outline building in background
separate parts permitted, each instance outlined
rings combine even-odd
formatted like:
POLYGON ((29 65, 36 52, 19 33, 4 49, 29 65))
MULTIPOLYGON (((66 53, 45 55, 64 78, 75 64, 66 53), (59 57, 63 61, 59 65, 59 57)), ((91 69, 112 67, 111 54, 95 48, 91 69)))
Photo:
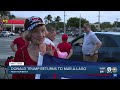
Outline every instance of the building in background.
POLYGON ((4 25, 4 30, 5 30, 17 33, 19 30, 24 29, 24 25, 25 21, 26 18, 14 18, 16 19, 5 20, 7 21, 3 20, 5 22, 4 25))

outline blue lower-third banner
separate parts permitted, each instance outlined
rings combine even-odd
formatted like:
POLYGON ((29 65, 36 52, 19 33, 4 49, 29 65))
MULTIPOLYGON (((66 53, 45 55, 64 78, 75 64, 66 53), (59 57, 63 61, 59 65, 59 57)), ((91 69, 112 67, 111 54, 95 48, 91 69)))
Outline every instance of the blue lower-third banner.
MULTIPOLYGON (((113 79, 117 78, 117 79, 119 78, 120 80, 120 63, 110 63, 94 62, 79 62, 65 59, 57 58, 52 56, 46 55, 44 55, 43 60, 43 62, 40 62, 40 65, 42 66, 24 66, 26 65, 22 66, 8 66, 8 73, 11 74, 40 74, 40 79, 55 79, 53 78, 60 79, 113 79)), ((41 59, 38 61, 42 61, 41 59)))

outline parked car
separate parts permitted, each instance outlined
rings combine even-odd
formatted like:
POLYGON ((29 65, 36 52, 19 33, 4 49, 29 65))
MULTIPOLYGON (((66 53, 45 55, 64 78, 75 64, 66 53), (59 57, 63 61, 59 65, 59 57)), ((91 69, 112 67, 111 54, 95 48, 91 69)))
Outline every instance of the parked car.
POLYGON ((3 31, 0 33, 0 37, 9 37, 10 35, 8 31, 3 31))
POLYGON ((72 33, 70 32, 66 34, 69 36, 72 36, 72 33))
POLYGON ((64 33, 65 32, 61 32, 60 35, 63 35, 64 33))
POLYGON ((16 34, 12 32, 11 33, 10 31, 10 35, 13 36, 16 34))
POLYGON ((75 33, 72 33, 73 38, 75 35, 75 33))
MULTIPOLYGON (((102 43, 102 45, 98 52, 98 62, 120 62, 120 33, 118 32, 95 32, 96 36, 99 38, 102 43)), ((73 60, 79 61, 83 61, 82 46, 81 44, 83 43, 83 39, 84 35, 80 35, 82 36, 79 36, 74 39, 70 42, 72 44, 73 50, 73 54, 71 58, 73 60)))
POLYGON ((74 34, 76 35, 74 36, 79 36, 79 32, 78 32, 74 34))

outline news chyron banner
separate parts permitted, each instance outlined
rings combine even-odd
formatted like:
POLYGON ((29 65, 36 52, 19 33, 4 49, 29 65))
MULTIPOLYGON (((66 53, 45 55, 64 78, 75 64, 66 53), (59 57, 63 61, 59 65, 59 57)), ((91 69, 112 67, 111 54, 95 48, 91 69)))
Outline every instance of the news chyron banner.
POLYGON ((93 62, 79 62, 75 61, 68 59, 70 60, 58 58, 52 56, 46 55, 45 55, 42 57, 38 59, 41 63, 37 65, 39 66, 24 66, 26 65, 18 66, 19 65, 15 66, 16 65, 10 66, 8 68, 8 73, 11 74, 36 74, 36 78, 34 79, 56 79, 54 78, 59 79, 120 79, 120 63, 109 63, 93 62), (44 60, 39 60, 42 58, 44 60))

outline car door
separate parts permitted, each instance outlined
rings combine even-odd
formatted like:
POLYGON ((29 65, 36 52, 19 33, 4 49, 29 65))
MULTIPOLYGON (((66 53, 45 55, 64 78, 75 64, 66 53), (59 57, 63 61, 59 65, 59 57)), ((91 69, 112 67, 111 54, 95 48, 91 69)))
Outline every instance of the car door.
POLYGON ((79 38, 72 43, 73 53, 73 54, 70 59, 76 61, 83 61, 82 47, 83 41, 83 36, 79 36, 81 37, 79 38))
POLYGON ((111 38, 108 43, 108 47, 109 47, 108 51, 109 53, 108 57, 110 60, 108 61, 113 62, 120 62, 120 49, 119 45, 120 41, 119 43, 120 37, 120 35, 111 35, 110 38, 111 38))
POLYGON ((96 34, 98 38, 99 38, 102 43, 102 45, 100 49, 99 48, 98 57, 98 61, 105 62, 109 61, 112 57, 113 58, 112 54, 114 49, 114 47, 116 47, 115 41, 112 39, 110 34, 96 34))

